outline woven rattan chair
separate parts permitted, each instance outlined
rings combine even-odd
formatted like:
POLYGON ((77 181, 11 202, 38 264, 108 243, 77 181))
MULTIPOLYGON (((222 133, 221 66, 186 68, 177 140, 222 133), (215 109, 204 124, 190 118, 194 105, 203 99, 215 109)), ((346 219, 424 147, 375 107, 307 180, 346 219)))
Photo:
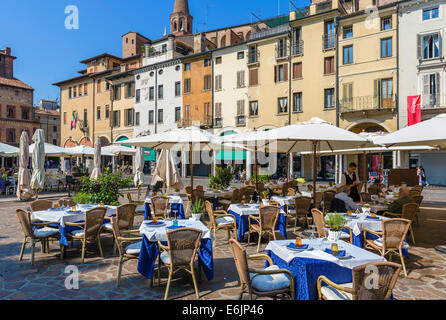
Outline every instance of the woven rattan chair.
MULTIPOLYGON (((127 196, 129 204, 133 204, 137 206, 136 207, 135 211, 136 215, 144 215, 145 213, 145 200, 141 200, 137 201, 138 200, 133 200, 131 194, 127 192, 127 196)), ((147 199, 147 196, 146 197, 147 199)))
MULTIPOLYGON (((323 212, 317 209, 312 209, 313 224, 316 226, 316 229, 318 233, 318 237, 322 238, 327 237, 328 233, 328 229, 325 223, 325 218, 323 212)), ((344 228, 349 232, 342 231, 340 237, 341 240, 351 243, 353 242, 353 233, 351 229, 349 227, 345 226, 344 228)))
POLYGON ((265 186, 264 183, 259 182, 255 184, 256 188, 258 193, 260 194, 265 190, 265 186))
POLYGON ((250 300, 252 300, 254 295, 261 297, 270 297, 275 298, 279 296, 286 297, 294 301, 295 297, 294 278, 290 271, 284 269, 280 269, 276 266, 274 266, 270 257, 264 254, 260 254, 248 256, 245 249, 237 240, 231 239, 230 243, 235 263, 239 276, 241 287, 239 298, 241 301, 244 294, 249 294, 250 300), (267 260, 270 266, 266 269, 250 269, 248 263, 249 260, 267 260))
POLYGON ((254 232, 258 234, 258 241, 257 252, 261 251, 260 250, 261 239, 263 234, 268 234, 269 240, 270 242, 272 236, 274 240, 276 240, 275 229, 278 218, 281 210, 280 207, 272 206, 264 206, 259 209, 259 217, 257 217, 250 215, 248 217, 249 226, 248 231, 248 246, 250 243, 251 232, 254 232))
POLYGON ((242 193, 243 191, 244 200, 249 203, 252 199, 256 190, 255 187, 256 186, 246 186, 241 189, 242 191, 243 189, 242 193))
POLYGON ((40 200, 36 200, 30 203, 31 212, 44 211, 51 209, 53 206, 53 202, 49 200, 46 200, 42 199, 40 200))
POLYGON ((360 194, 361 200, 363 203, 367 203, 372 201, 371 195, 370 194, 365 192, 361 192, 360 194))
POLYGON ((413 190, 418 190, 421 194, 424 189, 424 187, 419 185, 417 186, 415 186, 410 189, 413 190))
POLYGON ((164 196, 156 196, 151 198, 152 215, 152 219, 154 217, 158 218, 165 219, 168 217, 169 213, 169 198, 164 196))
POLYGON ((421 196, 421 191, 416 189, 411 189, 409 192, 409 197, 412 198, 416 197, 417 196, 421 196))
POLYGON ((391 296, 401 270, 401 265, 389 262, 377 262, 355 267, 352 271, 353 283, 338 284, 334 283, 324 276, 319 276, 317 284, 319 300, 389 300, 391 296))
MULTIPOLYGON (((134 219, 136 211, 136 205, 132 204, 123 204, 125 205, 118 206, 116 210, 116 219, 120 231, 129 231, 133 229, 134 219)), ((105 217, 104 219, 110 221, 103 224, 102 232, 109 233, 113 233, 113 228, 111 223, 111 218, 105 217)), ((116 244, 114 248, 116 250, 116 244)))
POLYGON ((371 195, 379 195, 380 191, 378 186, 375 184, 373 184, 368 187, 368 193, 371 195))
POLYGON ((295 196, 296 194, 295 188, 288 188, 288 191, 287 196, 295 196))
MULTIPOLYGON (((219 230, 227 230, 228 236, 228 242, 231 237, 231 230, 235 237, 237 233, 237 229, 235 216, 230 214, 223 210, 213 210, 213 205, 210 201, 206 201, 206 210, 208 214, 210 221, 210 229, 213 233, 215 238, 217 237, 216 232, 219 230)), ((215 244, 215 239, 214 244, 215 244)))
POLYGON ((290 187, 290 186, 289 182, 287 182, 283 184, 281 190, 281 196, 286 196, 288 194, 288 190, 290 187))
POLYGON ((328 190, 330 191, 325 191, 323 194, 323 208, 324 212, 329 211, 331 207, 331 203, 336 194, 336 192, 334 191, 328 190))
POLYGON ((294 220, 295 221, 294 226, 294 232, 296 232, 297 223, 299 219, 304 219, 305 224, 304 224, 307 228, 308 226, 308 215, 311 204, 312 199, 309 197, 300 197, 295 199, 295 204, 291 207, 287 206, 287 226, 288 224, 288 219, 294 220))
POLYGON ((419 212, 419 208, 418 204, 414 203, 408 203, 402 206, 402 213, 398 213, 386 212, 385 211, 384 216, 396 218, 400 218, 409 220, 411 223, 409 230, 412 239, 412 243, 415 244, 415 239, 413 230, 412 225, 417 216, 418 212, 419 212))
POLYGON ((205 196, 205 191, 200 189, 194 189, 192 197, 192 202, 195 202, 197 199, 202 201, 203 204, 206 201, 205 196))
POLYGON ((76 204, 73 199, 74 198, 69 197, 65 197, 58 200, 58 203, 60 207, 71 207, 76 206, 76 204))
POLYGON ((413 196, 413 200, 418 204, 418 209, 416 215, 416 219, 418 226, 419 224, 419 218, 420 210, 424 197, 422 196, 415 196, 414 198, 413 196))
MULTIPOLYGON (((117 288, 120 284, 122 271, 123 266, 126 261, 139 258, 140 250, 142 242, 142 237, 139 236, 137 237, 132 236, 132 234, 139 234, 139 230, 135 230, 131 232, 132 233, 127 232, 125 237, 121 236, 120 223, 118 217, 112 217, 110 223, 115 240, 116 246, 118 250, 120 257, 117 276, 116 284, 117 288)), ((126 206, 132 206, 134 205, 128 204, 126 206)))
POLYGON ((399 255, 405 276, 407 276, 407 273, 402 252, 403 247, 405 247, 404 241, 410 228, 411 221, 405 219, 397 218, 395 219, 382 220, 382 232, 376 232, 371 230, 365 229, 363 231, 365 241, 364 246, 367 249, 378 250, 383 257, 389 255, 389 259, 391 261, 393 254, 399 255), (373 234, 379 238, 376 240, 367 239, 367 233, 373 234))
POLYGON ((357 185, 357 190, 359 194, 360 192, 360 195, 364 186, 364 183, 362 182, 357 185))
POLYGON ((83 265, 86 251, 86 246, 88 241, 96 241, 99 251, 101 257, 103 257, 103 253, 101 244, 100 239, 100 235, 105 215, 107 210, 106 208, 96 207, 86 212, 85 216, 86 216, 85 222, 80 223, 76 223, 66 222, 65 225, 68 226, 76 226, 81 228, 80 230, 76 230, 66 235, 69 240, 74 240, 81 241, 82 245, 81 254, 81 262, 83 265))
POLYGON ((316 198, 314 202, 314 207, 317 209, 323 210, 322 205, 323 197, 323 193, 321 192, 316 192, 316 198))
MULTIPOLYGON (((196 280, 194 268, 194 263, 199 250, 202 231, 190 228, 185 228, 167 232, 167 239, 168 245, 167 247, 158 242, 161 252, 159 256, 159 270, 163 264, 169 269, 169 275, 164 299, 167 300, 173 275, 178 271, 184 270, 191 274, 195 291, 196 297, 199 300, 199 293, 196 280)), ((160 284, 160 274, 158 271, 158 279, 160 284)))
POLYGON ((223 207, 223 210, 227 210, 231 204, 236 204, 239 198, 239 194, 240 190, 238 189, 234 189, 232 193, 232 195, 231 199, 218 199, 218 201, 219 205, 223 207))
POLYGON ((49 228, 48 229, 47 224, 36 221, 31 221, 31 213, 27 211, 21 209, 17 209, 16 214, 18 218, 24 235, 24 239, 22 243, 19 260, 22 261, 24 253, 25 248, 27 243, 31 243, 31 263, 34 267, 35 261, 35 246, 37 242, 41 243, 42 252, 49 252, 49 239, 59 239, 59 232, 57 229, 49 228), (33 229, 38 226, 38 229, 33 229))

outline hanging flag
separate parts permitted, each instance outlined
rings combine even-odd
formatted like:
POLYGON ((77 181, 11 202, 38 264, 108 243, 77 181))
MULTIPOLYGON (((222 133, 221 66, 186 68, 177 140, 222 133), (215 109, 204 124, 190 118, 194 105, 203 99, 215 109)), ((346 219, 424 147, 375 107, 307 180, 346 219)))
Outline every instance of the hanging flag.
POLYGON ((416 95, 412 96, 408 96, 408 102, 407 100, 408 106, 407 112, 408 114, 408 126, 410 126, 418 123, 421 122, 421 95, 416 95))

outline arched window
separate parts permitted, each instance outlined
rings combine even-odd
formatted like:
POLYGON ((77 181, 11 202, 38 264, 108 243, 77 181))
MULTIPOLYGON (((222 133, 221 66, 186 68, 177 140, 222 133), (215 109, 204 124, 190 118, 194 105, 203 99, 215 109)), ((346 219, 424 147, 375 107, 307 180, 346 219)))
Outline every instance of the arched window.
POLYGON ((180 19, 179 26, 179 30, 182 31, 183 31, 184 27, 184 23, 183 19, 180 19))
POLYGON ((221 39, 220 47, 225 47, 226 45, 226 35, 224 35, 221 39))
POLYGON ((173 31, 177 31, 177 23, 178 22, 174 21, 173 26, 173 31))

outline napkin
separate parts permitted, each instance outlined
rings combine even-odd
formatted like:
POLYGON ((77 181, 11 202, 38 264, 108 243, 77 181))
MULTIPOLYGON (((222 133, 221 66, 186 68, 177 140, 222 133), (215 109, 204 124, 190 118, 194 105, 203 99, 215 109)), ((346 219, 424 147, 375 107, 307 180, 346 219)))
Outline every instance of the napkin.
POLYGON ((331 249, 325 249, 325 252, 332 255, 336 257, 345 257, 346 253, 346 251, 344 250, 339 250, 337 255, 333 255, 331 249))
POLYGON ((366 218, 370 220, 380 220, 380 216, 379 218, 378 216, 374 218, 371 216, 367 216, 366 218))
POLYGON ((154 224, 153 221, 149 221, 151 222, 146 222, 146 225, 152 226, 155 225, 162 225, 165 223, 162 221, 158 221, 158 224, 154 224))
POLYGON ((183 228, 185 228, 185 226, 175 226, 173 225, 168 227, 165 229, 175 230, 183 228))
POLYGON ((293 249, 300 249, 304 250, 308 249, 309 245, 308 244, 304 244, 301 246, 297 247, 295 243, 291 243, 286 247, 293 249))

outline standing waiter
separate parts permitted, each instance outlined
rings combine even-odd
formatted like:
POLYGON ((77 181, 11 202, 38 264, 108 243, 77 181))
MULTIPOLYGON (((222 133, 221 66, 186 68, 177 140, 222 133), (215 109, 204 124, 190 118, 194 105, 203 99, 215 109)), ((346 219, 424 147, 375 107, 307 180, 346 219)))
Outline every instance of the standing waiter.
POLYGON ((353 200, 355 202, 360 202, 361 200, 359 192, 357 188, 357 187, 360 183, 359 177, 358 176, 356 172, 357 168, 357 167, 356 163, 350 163, 347 172, 345 172, 342 176, 341 181, 341 185, 344 186, 350 186, 351 188, 350 196, 353 200))

